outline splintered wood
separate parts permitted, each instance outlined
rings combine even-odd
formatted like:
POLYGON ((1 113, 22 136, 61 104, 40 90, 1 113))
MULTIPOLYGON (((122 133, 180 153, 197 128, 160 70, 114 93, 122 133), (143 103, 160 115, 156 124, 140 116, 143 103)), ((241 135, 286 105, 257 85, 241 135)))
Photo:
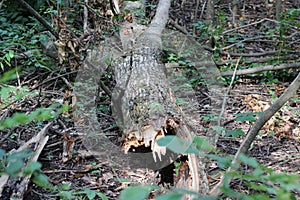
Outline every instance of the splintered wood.
POLYGON ((163 126, 159 129, 155 129, 152 125, 148 125, 144 126, 143 130, 137 131, 131 131, 125 135, 125 139, 122 147, 125 153, 129 152, 130 151, 135 152, 135 149, 139 147, 147 147, 151 149, 153 156, 154 161, 157 162, 157 156, 161 162, 162 158, 161 156, 166 154, 166 147, 159 146, 156 141, 163 137, 167 134, 172 134, 172 131, 178 127, 179 125, 179 120, 175 118, 171 118, 167 120, 166 121, 165 126, 163 126))

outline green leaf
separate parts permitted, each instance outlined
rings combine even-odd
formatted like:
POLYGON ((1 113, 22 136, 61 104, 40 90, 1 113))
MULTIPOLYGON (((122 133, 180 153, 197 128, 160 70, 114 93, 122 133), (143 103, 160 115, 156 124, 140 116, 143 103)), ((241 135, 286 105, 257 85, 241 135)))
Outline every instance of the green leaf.
POLYGON ((237 121, 244 122, 248 121, 251 122, 255 122, 256 120, 255 115, 258 115, 262 113, 258 112, 247 112, 245 113, 241 113, 234 115, 237 117, 236 120, 237 121))
POLYGON ((10 162, 6 169, 5 168, 5 173, 6 173, 11 176, 13 177, 17 177, 19 173, 20 173, 22 168, 24 164, 23 160, 15 160, 14 162, 10 162))
POLYGON ((239 128, 240 129, 230 130, 224 135, 227 137, 233 136, 231 137, 236 138, 237 138, 241 136, 245 136, 245 134, 243 130, 239 128))
POLYGON ((196 145, 196 146, 199 150, 208 152, 212 151, 213 148, 209 141, 204 137, 198 137, 198 136, 193 139, 195 140, 193 140, 196 145))
POLYGON ((10 58, 13 58, 14 56, 14 51, 13 50, 9 50, 8 54, 10 58))
POLYGON ((279 190, 275 199, 278 200, 296 200, 296 197, 295 196, 290 193, 292 192, 288 192, 282 189, 279 189, 279 190))
POLYGON ((209 154, 206 156, 212 159, 217 161, 219 166, 219 167, 224 169, 230 166, 231 164, 231 158, 227 157, 223 157, 212 154, 209 154))
POLYGON ((41 187, 45 187, 49 186, 49 183, 48 178, 45 174, 39 173, 34 173, 34 175, 32 181, 36 184, 41 187))
MULTIPOLYGON (((0 83, 4 83, 8 81, 12 80, 16 78, 16 69, 11 69, 13 70, 10 70, 6 72, 2 75, 0 79, 0 83)), ((0 65, 3 65, 1 62, 0 65)), ((18 68, 17 70, 19 70, 18 68)), ((4 66, 3 67, 4 69, 4 66)))
POLYGON ((278 173, 275 173, 271 175, 267 178, 272 182, 276 182, 282 184, 293 183, 297 183, 299 179, 299 176, 295 174, 278 173))
POLYGON ((183 140, 180 138, 176 136, 165 136, 158 140, 157 142, 159 146, 164 146, 171 150, 172 151, 179 154, 182 153, 199 153, 199 151, 192 147, 192 143, 191 143, 187 141, 183 140))
POLYGON ((142 186, 135 186, 127 188, 126 189, 122 191, 120 195, 119 200, 143 200, 147 197, 151 190, 151 188, 150 187, 142 186))
POLYGON ((3 60, 10 66, 11 57, 10 57, 8 53, 6 53, 5 56, 6 60, 3 60))
POLYGON ((254 195, 250 195, 253 199, 264 200, 270 200, 270 197, 268 195, 262 194, 252 194, 254 195))
POLYGON ((221 133, 226 130, 224 127, 218 126, 211 126, 211 128, 219 134, 223 134, 221 133))
POLYGON ((300 183, 292 183, 290 184, 282 185, 282 188, 286 189, 287 191, 296 190, 299 192, 300 192, 300 183))
POLYGON ((257 168, 252 172, 253 176, 257 177, 261 177, 264 173, 264 172, 261 168, 257 168))
POLYGON ((158 200, 181 200, 183 196, 183 194, 173 193, 169 193, 161 195, 160 195, 155 199, 158 200))
POLYGON ((216 197, 208 196, 204 196, 199 198, 195 198, 192 200, 218 200, 218 198, 216 197))
POLYGON ((259 164, 256 160, 255 158, 248 157, 242 154, 239 156, 239 159, 244 163, 252 167, 256 168, 260 165, 259 164))
POLYGON ((83 192, 85 193, 89 200, 91 200, 95 198, 96 194, 96 192, 95 191, 88 188, 86 188, 83 192))
POLYGON ((99 197, 103 200, 108 200, 108 199, 104 194, 100 192, 96 192, 96 195, 99 197))
POLYGON ((6 153, 5 150, 1 149, 0 150, 0 160, 1 162, 4 158, 6 153))
POLYGON ((40 170, 42 165, 38 162, 31 162, 33 161, 29 162, 23 172, 26 176, 27 175, 33 174, 34 171, 36 171, 40 170))
POLYGON ((73 195, 73 191, 63 191, 59 193, 60 195, 60 199, 67 200, 72 200, 74 198, 73 195))
MULTIPOLYGON (((60 188, 58 189, 65 191, 67 191, 71 189, 72 184, 70 183, 64 183, 58 187, 60 188)), ((82 194, 82 191, 81 192, 82 194)))
POLYGON ((11 66, 10 59, 11 58, 6 59, 8 58, 4 59, 4 62, 10 67, 11 66))
POLYGON ((249 182, 248 184, 247 182, 247 186, 255 190, 262 191, 267 191, 267 189, 266 185, 262 184, 249 182))

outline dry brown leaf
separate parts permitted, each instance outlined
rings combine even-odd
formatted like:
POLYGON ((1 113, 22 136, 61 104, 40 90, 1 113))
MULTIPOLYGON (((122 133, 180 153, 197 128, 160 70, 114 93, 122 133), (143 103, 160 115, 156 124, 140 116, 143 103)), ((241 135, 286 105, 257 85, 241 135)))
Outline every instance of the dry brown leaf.
POLYGON ((122 30, 124 35, 130 35, 130 33, 127 28, 125 28, 122 30))
POLYGON ((64 163, 71 159, 73 155, 73 152, 75 143, 75 139, 71 137, 68 137, 67 134, 64 134, 63 137, 63 147, 62 160, 64 163))
POLYGON ((59 63, 61 64, 64 63, 62 62, 66 60, 66 54, 65 49, 66 45, 65 41, 57 40, 55 43, 56 46, 58 50, 58 55, 59 63))

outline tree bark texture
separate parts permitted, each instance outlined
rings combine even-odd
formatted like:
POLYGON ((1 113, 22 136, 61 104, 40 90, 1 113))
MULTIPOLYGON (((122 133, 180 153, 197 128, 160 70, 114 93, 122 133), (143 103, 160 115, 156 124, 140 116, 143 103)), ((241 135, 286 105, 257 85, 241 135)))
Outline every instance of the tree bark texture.
MULTIPOLYGON (((132 22, 125 21, 120 26, 119 37, 108 38, 105 43, 95 51, 91 51, 90 56, 87 58, 84 66, 90 69, 81 71, 82 76, 78 79, 78 82, 87 82, 94 73, 98 67, 102 68, 102 72, 95 79, 86 85, 91 85, 98 81, 105 68, 110 64, 113 68, 116 85, 111 95, 113 116, 123 131, 123 139, 122 150, 128 153, 124 155, 119 150, 112 146, 104 135, 95 133, 96 137, 92 135, 86 137, 84 142, 87 147, 100 157, 110 157, 110 159, 122 155, 117 159, 122 165, 126 163, 131 167, 136 164, 136 168, 142 166, 157 169, 167 166, 171 161, 177 158, 177 155, 169 151, 164 147, 158 146, 157 140, 166 135, 175 135, 192 143, 195 133, 190 127, 185 113, 194 109, 184 110, 176 103, 175 93, 185 96, 191 89, 176 88, 171 86, 168 77, 172 76, 172 72, 170 72, 162 62, 162 48, 177 52, 180 55, 188 55, 187 57, 194 61, 200 61, 208 58, 203 49, 188 40, 187 36, 175 34, 168 32, 163 37, 162 33, 168 19, 168 12, 170 5, 170 0, 160 0, 155 17, 148 28, 138 24, 134 16, 132 22), (139 147, 146 147, 150 152, 139 154, 139 147)), ((199 173, 199 161, 197 156, 193 155, 189 155, 189 160, 188 164, 190 175, 176 185, 205 194, 208 192, 208 182, 206 177, 201 177, 202 182, 200 184, 199 173), (201 187, 206 189, 200 191, 201 187)), ((123 9, 132 11, 135 9, 143 9, 138 2, 127 2, 123 9)), ((213 78, 216 74, 213 67, 207 71, 207 66, 199 69, 205 71, 205 76, 212 80, 217 81, 213 78)), ((89 106, 88 102, 92 102, 85 96, 92 96, 93 90, 89 94, 85 93, 82 98, 81 103, 89 106)), ((91 118, 96 118, 93 110, 87 110, 82 113, 90 113, 91 118)), ((192 102, 195 95, 190 95, 189 98, 192 102)), ((87 132, 97 132, 97 130, 90 130, 87 132)), ((96 119, 88 124, 96 123, 96 119)), ((78 87, 78 91, 85 90, 78 87)), ((210 86, 215 87, 210 81, 210 86)), ((188 106, 195 107, 192 103, 188 106)), ((175 79, 180 79, 177 75, 175 79)), ((206 176, 204 172, 200 174, 206 176)))

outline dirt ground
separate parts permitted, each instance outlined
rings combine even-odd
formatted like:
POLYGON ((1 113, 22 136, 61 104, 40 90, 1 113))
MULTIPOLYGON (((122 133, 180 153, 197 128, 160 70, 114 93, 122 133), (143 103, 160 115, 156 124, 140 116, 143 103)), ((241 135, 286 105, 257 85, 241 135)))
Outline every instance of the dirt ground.
MULTIPOLYGON (((42 172, 46 174, 53 185, 70 184, 73 191, 82 190, 86 188, 100 191, 112 200, 117 199, 121 190, 131 185, 144 183, 158 185, 160 179, 154 171, 147 169, 139 169, 135 170, 114 168, 107 160, 99 160, 90 155, 84 153, 86 149, 82 143, 81 136, 76 133, 73 122, 70 118, 71 113, 64 113, 55 119, 48 132, 49 139, 38 160, 42 165, 42 172), (63 153, 65 144, 72 144, 71 154, 66 157, 63 153)), ((290 100, 286 107, 279 112, 277 116, 264 127, 252 146, 249 155, 256 158, 258 162, 279 172, 286 172, 300 174, 300 133, 299 128, 300 120, 300 100, 290 100)), ((253 78, 244 77, 238 81, 230 91, 224 115, 224 127, 228 129, 235 129, 240 128, 247 133, 252 124, 248 122, 239 122, 235 120, 236 114, 250 112, 257 112, 265 106, 270 104, 273 99, 279 96, 292 80, 270 84, 260 84, 253 78)), ((62 78, 52 79, 62 72, 58 70, 52 73, 42 73, 38 70, 34 73, 23 74, 22 81, 28 83, 29 87, 34 87, 44 80, 51 79, 47 84, 43 84, 38 91, 38 96, 22 100, 1 111, 1 120, 15 112, 26 112, 34 109, 37 105, 48 107, 54 102, 65 102, 71 99, 66 81, 62 78)), ((9 131, 0 131, 0 146, 7 151, 18 147, 40 131, 48 122, 37 123, 33 122, 9 131), (14 137, 10 136, 15 133, 14 137)), ((110 100, 104 93, 99 102, 102 109, 98 117, 102 124, 102 129, 106 129, 112 139, 118 141, 120 130, 114 126, 114 120, 110 115, 110 100)), ((195 2, 187 3, 185 7, 181 7, 181 1, 174 1, 170 17, 188 30, 193 29, 191 25, 191 15, 195 2)), ((196 93, 199 104, 199 118, 195 119, 198 123, 198 132, 202 135, 211 124, 203 118, 208 114, 206 105, 210 103, 202 88, 196 88, 196 93)), ((241 137, 236 138, 229 136, 220 136, 216 146, 223 155, 234 155, 242 141, 241 137)), ((25 199, 29 200, 50 199, 59 199, 59 194, 53 194, 49 191, 30 183, 25 199)), ((248 21, 265 18, 267 10, 260 1, 255 7, 251 6, 246 8, 248 21)), ((212 177, 220 170, 215 163, 211 162, 206 168, 206 173, 212 177)), ((233 181, 232 186, 241 192, 250 193, 246 186, 237 181, 233 181)), ((225 12, 229 12, 225 2, 219 5, 225 12)), ((62 76, 67 80, 74 80, 73 74, 62 76)), ((218 179, 210 179, 210 188, 217 183, 218 179)), ((249 49, 245 49, 246 53, 258 48, 250 45, 249 49)), ((265 45, 263 50, 269 50, 271 46, 265 45)), ((255 28, 248 28, 250 32, 255 32, 255 28)), ((293 6, 288 0, 287 6, 293 6)), ((296 194, 299 200, 300 194, 296 194)), ((151 16, 151 9, 148 14, 151 16)), ((225 91, 228 86, 224 86, 225 91)), ((298 98, 300 90, 298 90, 298 98)))

